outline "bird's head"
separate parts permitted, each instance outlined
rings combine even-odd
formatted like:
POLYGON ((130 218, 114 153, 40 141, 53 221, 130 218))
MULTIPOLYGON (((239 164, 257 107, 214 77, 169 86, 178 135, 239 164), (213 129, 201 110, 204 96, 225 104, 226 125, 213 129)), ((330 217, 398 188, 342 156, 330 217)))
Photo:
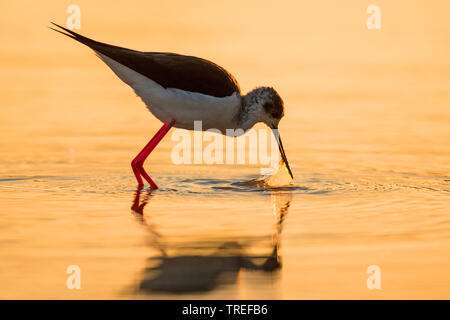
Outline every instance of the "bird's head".
POLYGON ((256 118, 256 122, 263 122, 267 124, 270 128, 278 127, 278 124, 284 115, 284 106, 283 101, 280 96, 276 91, 276 90, 270 87, 260 87, 255 89, 248 93, 245 97, 245 103, 248 107, 249 114, 256 118))
POLYGON ((278 125, 281 119, 284 115, 284 103, 280 96, 276 91, 276 90, 270 87, 260 87, 251 91, 244 97, 243 104, 245 105, 251 126, 255 123, 259 122, 263 122, 272 129, 272 131, 278 143, 280 153, 292 178, 293 176, 285 154, 280 135, 279 136, 278 125))

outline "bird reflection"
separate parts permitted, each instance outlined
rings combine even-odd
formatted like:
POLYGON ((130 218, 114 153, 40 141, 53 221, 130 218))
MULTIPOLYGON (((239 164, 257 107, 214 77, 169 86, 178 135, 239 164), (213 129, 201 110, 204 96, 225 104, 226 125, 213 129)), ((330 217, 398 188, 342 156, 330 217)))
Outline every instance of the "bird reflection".
POLYGON ((144 209, 152 197, 152 190, 144 191, 139 187, 135 195, 132 207, 132 212, 138 221, 148 228, 151 238, 150 246, 158 251, 158 255, 147 260, 148 266, 142 271, 142 275, 137 288, 141 293, 171 293, 175 294, 207 292, 213 290, 220 285, 235 284, 241 270, 252 270, 257 272, 270 273, 277 272, 281 267, 281 258, 279 254, 280 238, 284 222, 287 215, 291 200, 291 193, 286 191, 280 192, 272 192, 271 197, 277 221, 272 236, 273 241, 269 248, 270 252, 266 255, 253 255, 245 254, 250 244, 244 244, 239 241, 212 241, 208 238, 203 241, 191 241, 184 244, 179 253, 168 255, 165 246, 162 235, 158 233, 148 218, 144 219, 144 209))

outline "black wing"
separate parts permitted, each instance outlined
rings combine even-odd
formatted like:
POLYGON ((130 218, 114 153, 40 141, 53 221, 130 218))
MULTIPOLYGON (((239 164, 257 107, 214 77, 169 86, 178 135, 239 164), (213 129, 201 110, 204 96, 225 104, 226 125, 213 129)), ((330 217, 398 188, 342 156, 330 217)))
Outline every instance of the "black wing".
POLYGON ((196 92, 217 97, 224 97, 229 96, 236 92, 240 93, 240 88, 238 83, 232 75, 223 68, 207 60, 196 57, 182 55, 171 53, 149 52, 141 52, 107 44, 95 41, 54 23, 51 23, 69 33, 68 34, 56 29, 52 29, 74 39, 96 51, 155 81, 164 88, 176 88, 192 92, 196 92))

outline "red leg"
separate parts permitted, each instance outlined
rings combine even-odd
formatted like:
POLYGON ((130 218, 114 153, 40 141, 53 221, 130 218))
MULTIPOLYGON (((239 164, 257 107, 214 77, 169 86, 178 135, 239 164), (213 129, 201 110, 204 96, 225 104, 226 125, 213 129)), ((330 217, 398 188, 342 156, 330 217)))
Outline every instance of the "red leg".
POLYGON ((141 176, 150 184, 153 189, 157 189, 158 187, 151 178, 145 171, 143 167, 144 162, 149 155, 171 128, 174 125, 175 121, 173 121, 169 124, 164 124, 160 129, 149 142, 142 150, 133 160, 131 163, 132 168, 139 185, 140 186, 144 185, 141 176))
POLYGON ((140 174, 139 161, 145 151, 155 140, 164 128, 165 124, 164 124, 148 143, 139 153, 132 161, 131 164, 134 174, 138 182, 139 187, 144 185, 140 174))

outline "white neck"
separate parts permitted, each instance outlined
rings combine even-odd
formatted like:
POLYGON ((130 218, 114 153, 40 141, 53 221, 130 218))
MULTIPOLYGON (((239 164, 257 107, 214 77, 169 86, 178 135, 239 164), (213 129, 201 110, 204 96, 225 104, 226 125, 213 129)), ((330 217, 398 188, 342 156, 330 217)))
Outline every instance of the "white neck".
POLYGON ((264 111, 263 105, 266 100, 265 92, 260 88, 251 91, 241 98, 241 107, 240 112, 238 116, 238 127, 243 129, 245 131, 253 127, 256 123, 261 122, 266 122, 267 117, 264 111))

